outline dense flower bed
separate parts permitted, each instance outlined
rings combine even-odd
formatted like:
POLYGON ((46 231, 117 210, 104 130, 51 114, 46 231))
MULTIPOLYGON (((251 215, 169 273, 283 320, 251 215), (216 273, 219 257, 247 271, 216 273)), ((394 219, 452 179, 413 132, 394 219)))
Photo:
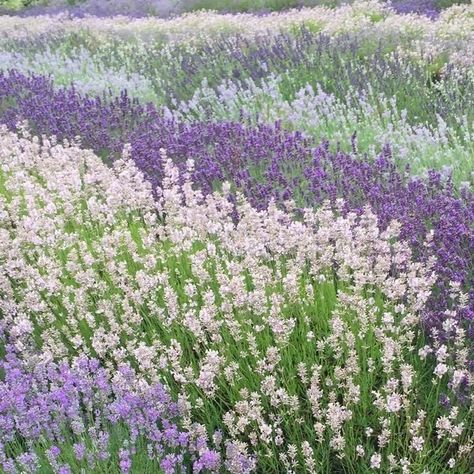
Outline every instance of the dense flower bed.
MULTIPOLYGON (((292 198, 299 207, 319 205, 328 198, 333 204, 341 197, 345 202, 345 210, 360 213, 367 204, 377 213, 382 230, 394 219, 401 223, 401 237, 409 243, 416 254, 425 261, 435 255, 437 259, 438 291, 432 297, 424 318, 428 326, 440 327, 444 318, 444 311, 450 307, 451 282, 460 285, 464 291, 472 286, 474 239, 471 223, 474 217, 474 196, 466 187, 459 193, 454 189, 450 180, 439 173, 431 171, 427 180, 411 178, 409 172, 396 170, 388 145, 375 160, 360 159, 358 155, 330 150, 328 143, 319 145, 297 133, 284 132, 279 125, 262 125, 252 128, 237 122, 206 122, 186 124, 165 118, 151 105, 144 107, 124 95, 111 101, 82 96, 73 89, 56 90, 48 79, 40 76, 28 77, 13 72, 0 77, 0 100, 4 103, 2 120, 14 130, 17 123, 26 120, 36 133, 56 136, 60 139, 72 140, 78 135, 83 146, 92 149, 109 160, 119 157, 125 144, 130 143, 132 158, 155 188, 163 183, 163 170, 159 150, 163 148, 182 171, 188 159, 196 161, 192 179, 204 193, 211 193, 219 181, 228 180, 258 208, 266 208, 272 200, 280 204, 292 198), (432 230, 433 241, 426 247, 423 242, 432 230)), ((456 316, 470 333, 474 330, 471 304, 456 316)))
POLYGON ((0 471, 8 473, 321 473, 465 474, 474 470, 474 219, 473 170, 474 27, 472 5, 454 6, 436 15, 401 15, 406 6, 357 1, 338 8, 322 7, 265 15, 200 12, 169 19, 118 17, 28 17, 0 16, 0 471))
MULTIPOLYGON (((133 413, 120 404, 126 386, 134 390, 133 382, 116 384, 117 367, 128 366, 151 381, 164 383, 184 406, 183 423, 195 420, 206 438, 210 427, 225 429, 227 450, 237 449, 249 468, 275 469, 277 465, 350 469, 352 465, 387 466, 399 463, 400 417, 412 420, 410 446, 402 451, 407 463, 429 458, 440 442, 430 434, 434 423, 440 426, 439 437, 460 453, 453 460, 465 465, 462 454, 468 449, 467 348, 470 339, 448 311, 443 328, 455 335, 451 342, 435 337, 431 346, 424 345, 419 323, 436 276, 432 271, 433 261, 418 262, 405 242, 397 240, 400 226, 394 223, 380 233, 376 216, 367 208, 361 215, 332 210, 326 205, 315 211, 305 208, 302 221, 272 205, 258 212, 241 196, 236 199, 237 222, 233 221, 234 205, 224 194, 212 193, 206 197, 191 184, 192 161, 183 177, 162 150, 164 177, 155 197, 127 154, 109 169, 90 152, 45 141, 20 139, 5 130, 2 134, 2 267, 2 307, 4 329, 13 351, 35 368, 35 375, 46 384, 44 397, 53 396, 40 368, 51 360, 74 361, 78 354, 95 357, 105 366, 78 392, 71 380, 72 397, 88 397, 103 403, 94 412, 110 422, 131 424, 132 443, 154 438, 154 426, 166 426, 175 410, 162 421, 159 413, 138 427, 135 420, 150 395, 138 393, 133 413), (286 443, 288 447, 280 457, 256 456, 286 443), (441 394, 457 407, 453 412, 439 404, 441 394), (434 389, 424 390, 423 378, 432 379, 434 389), (345 438, 350 431, 356 437, 349 447, 345 438), (113 412, 118 403, 122 410, 118 419, 113 412), (100 392, 93 397, 94 383, 100 392), (437 365, 431 362, 433 350, 437 365)), ((12 442, 27 429, 45 429, 48 444, 57 440, 44 423, 26 428, 8 403, 3 407, 12 442)), ((184 442, 184 454, 172 453, 177 464, 191 451, 201 453, 195 462, 209 462, 206 454, 184 442)), ((45 454, 53 468, 61 449, 53 444, 45 454)), ((22 417, 35 396, 24 382, 28 402, 17 407, 22 417)), ((71 371, 87 378, 87 362, 78 361, 71 371)), ((29 378, 20 367, 6 381, 6 391, 16 384, 12 376, 29 378)), ((158 452, 164 454, 174 445, 158 435, 158 452)), ((100 443, 101 425, 96 422, 88 443, 100 443)), ((75 411, 68 410, 64 425, 84 417, 75 411)), ((38 462, 30 452, 9 463, 38 462)), ((229 472, 248 472, 241 465, 229 464, 229 472)), ((144 388, 166 398, 161 388, 144 388)), ((463 306, 465 299, 459 292, 457 305, 463 306)), ((65 365, 60 377, 70 377, 65 365)), ((54 365, 50 376, 57 385, 54 365)), ((10 364, 20 364, 12 354, 10 364)))

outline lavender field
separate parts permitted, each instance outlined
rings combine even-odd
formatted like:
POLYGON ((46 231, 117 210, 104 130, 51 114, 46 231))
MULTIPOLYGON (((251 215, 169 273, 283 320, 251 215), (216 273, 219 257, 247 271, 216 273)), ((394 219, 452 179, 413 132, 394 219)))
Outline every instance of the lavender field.
POLYGON ((179 0, 62 1, 0 0, 0 472, 8 474, 162 473, 297 474, 474 474, 474 3, 445 0, 404 1, 358 0, 348 3, 331 0, 179 0))

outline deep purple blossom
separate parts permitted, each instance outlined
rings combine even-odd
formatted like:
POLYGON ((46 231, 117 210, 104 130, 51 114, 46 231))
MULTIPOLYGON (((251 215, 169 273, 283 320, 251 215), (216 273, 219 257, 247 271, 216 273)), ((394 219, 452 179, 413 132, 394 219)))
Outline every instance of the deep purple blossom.
POLYGON ((440 12, 440 8, 438 6, 436 1, 432 0, 393 0, 391 3, 392 8, 399 14, 407 14, 412 13, 421 14, 433 19, 438 17, 440 12))

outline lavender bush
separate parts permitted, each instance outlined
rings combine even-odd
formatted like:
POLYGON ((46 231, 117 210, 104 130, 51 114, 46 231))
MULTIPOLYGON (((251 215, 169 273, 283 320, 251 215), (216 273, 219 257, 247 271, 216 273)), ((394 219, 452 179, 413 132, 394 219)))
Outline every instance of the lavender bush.
POLYGON ((72 366, 65 363, 32 363, 21 360, 12 348, 7 345, 7 352, 0 364, 3 374, 0 383, 0 465, 3 472, 10 474, 22 472, 53 472, 64 474, 76 472, 101 470, 125 473, 159 471, 171 474, 192 467, 193 472, 219 472, 221 457, 219 452, 209 449, 206 431, 196 425, 189 430, 183 429, 179 406, 172 401, 165 388, 159 383, 149 384, 139 381, 131 368, 126 366, 118 367, 112 379, 96 360, 79 356, 72 366))
POLYGON ((438 2, 431 0, 396 0, 391 2, 391 4, 395 11, 402 14, 413 13, 424 14, 430 18, 434 18, 438 17, 440 9, 437 4, 438 2))

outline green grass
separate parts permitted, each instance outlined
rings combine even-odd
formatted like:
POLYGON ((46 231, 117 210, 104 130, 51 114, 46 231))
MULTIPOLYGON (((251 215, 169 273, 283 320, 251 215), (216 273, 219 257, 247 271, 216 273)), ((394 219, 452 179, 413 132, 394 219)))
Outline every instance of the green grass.
POLYGON ((471 0, 435 0, 435 3, 438 8, 445 9, 450 7, 454 5, 469 5, 471 2, 471 0))
POLYGON ((4 8, 14 10, 18 10, 29 7, 33 6, 46 5, 48 4, 48 0, 0 0, 0 8, 4 8))

